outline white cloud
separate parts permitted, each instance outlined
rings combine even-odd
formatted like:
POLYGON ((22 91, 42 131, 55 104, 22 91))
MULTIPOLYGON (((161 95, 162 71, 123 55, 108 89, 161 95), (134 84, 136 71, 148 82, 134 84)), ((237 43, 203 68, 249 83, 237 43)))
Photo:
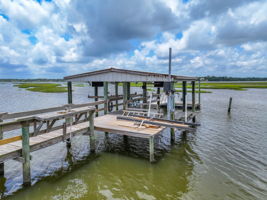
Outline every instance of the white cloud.
POLYGON ((126 3, 122 0, 114 4, 112 0, 104 4, 94 1, 87 2, 79 0, 55 0, 51 2, 44 1, 40 4, 35 1, 16 0, 0 0, 0 14, 5 14, 8 19, 0 15, 0 70, 2 74, 5 69, 1 67, 1 63, 7 63, 14 67, 14 71, 21 72, 25 68, 32 73, 30 77, 37 77, 51 75, 59 77, 68 74, 77 73, 110 67, 124 68, 150 71, 167 72, 168 60, 168 49, 172 46, 173 54, 173 66, 174 72, 185 75, 196 75, 267 76, 267 60, 266 56, 267 44, 267 1, 249 1, 245 0, 235 1, 227 0, 223 1, 217 0, 192 0, 185 4, 176 0, 151 0, 144 2, 140 0, 135 0, 126 3), (22 33, 22 29, 29 29, 29 34, 22 33), (177 37, 177 33, 182 33, 183 37, 177 37), (36 38, 36 44, 30 40, 36 38))

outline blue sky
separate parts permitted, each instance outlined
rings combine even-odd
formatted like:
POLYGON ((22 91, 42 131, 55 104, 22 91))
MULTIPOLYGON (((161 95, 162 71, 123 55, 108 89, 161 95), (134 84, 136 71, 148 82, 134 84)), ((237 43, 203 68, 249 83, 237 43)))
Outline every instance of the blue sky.
POLYGON ((63 76, 111 67, 166 73, 168 72, 168 49, 172 46, 173 58, 173 73, 179 75, 202 76, 210 75, 244 77, 250 76, 261 77, 267 77, 267 0, 261 0, 156 0, 133 0, 129 1, 121 0, 92 0, 88 1, 78 0, 0 0, 0 78, 62 78, 63 76))

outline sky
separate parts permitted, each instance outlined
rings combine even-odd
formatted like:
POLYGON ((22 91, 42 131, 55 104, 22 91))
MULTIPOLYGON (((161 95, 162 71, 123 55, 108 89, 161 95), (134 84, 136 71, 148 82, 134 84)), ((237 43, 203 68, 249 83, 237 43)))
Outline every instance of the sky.
POLYGON ((87 0, 0 0, 0 78, 61 78, 67 75, 75 74, 112 67, 125 69, 164 73, 168 73, 168 49, 172 47, 172 73, 177 75, 204 76, 210 75, 219 76, 248 77, 267 77, 267 0, 87 0))

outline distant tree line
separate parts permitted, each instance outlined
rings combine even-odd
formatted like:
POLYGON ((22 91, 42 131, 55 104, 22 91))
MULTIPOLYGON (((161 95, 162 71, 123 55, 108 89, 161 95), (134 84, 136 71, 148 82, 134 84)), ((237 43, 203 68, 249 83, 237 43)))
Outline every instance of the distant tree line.
POLYGON ((257 77, 234 77, 220 76, 222 77, 214 76, 204 76, 206 77, 201 77, 204 79, 208 81, 267 81, 267 77, 263 78, 257 77))

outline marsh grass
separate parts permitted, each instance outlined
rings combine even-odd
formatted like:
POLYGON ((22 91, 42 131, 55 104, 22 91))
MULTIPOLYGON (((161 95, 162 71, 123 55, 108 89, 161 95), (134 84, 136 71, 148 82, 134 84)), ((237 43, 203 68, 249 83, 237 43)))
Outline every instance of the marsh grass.
POLYGON ((60 85, 62 84, 52 83, 20 83, 13 85, 16 87, 25 89, 29 91, 35 92, 52 93, 62 93, 67 92, 67 87, 60 85))
MULTIPOLYGON (((227 89, 243 91, 252 88, 257 89, 255 88, 262 89, 267 88, 267 82, 204 82, 206 83, 201 83, 200 89, 201 89, 200 93, 210 93, 212 92, 208 90, 210 89, 227 89)), ((19 88, 23 88, 29 91, 37 92, 52 93, 60 93, 67 92, 67 88, 65 85, 65 83, 61 84, 57 83, 18 83, 13 86, 15 86, 19 88)), ((176 83, 175 86, 177 92, 181 92, 182 84, 183 83, 176 83)), ((143 83, 139 82, 135 83, 131 83, 131 87, 142 87, 143 83)), ((149 91, 155 91, 154 87, 153 89, 153 84, 147 84, 148 90, 149 91)), ((75 87, 84 87, 85 85, 81 83, 77 84, 74 84, 75 87)), ((187 85, 187 88, 190 90, 192 87, 190 83, 190 81, 187 85)), ((196 84, 196 93, 198 93, 198 84, 196 84)), ((122 82, 118 85, 122 86, 122 82)))
POLYGON ((81 83, 82 84, 74 84, 75 87, 85 87, 85 85, 81 83))
MULTIPOLYGON (((200 88, 203 89, 227 89, 243 91, 248 89, 251 88, 263 88, 261 89, 267 88, 267 82, 218 82, 214 83, 209 82, 205 83, 201 83, 200 88)), ((182 84, 180 83, 178 83, 174 85, 178 88, 182 88, 182 84)), ((187 88, 192 88, 190 83, 189 85, 188 83, 187 88)), ((196 88, 198 88, 198 84, 196 84, 196 88)))

